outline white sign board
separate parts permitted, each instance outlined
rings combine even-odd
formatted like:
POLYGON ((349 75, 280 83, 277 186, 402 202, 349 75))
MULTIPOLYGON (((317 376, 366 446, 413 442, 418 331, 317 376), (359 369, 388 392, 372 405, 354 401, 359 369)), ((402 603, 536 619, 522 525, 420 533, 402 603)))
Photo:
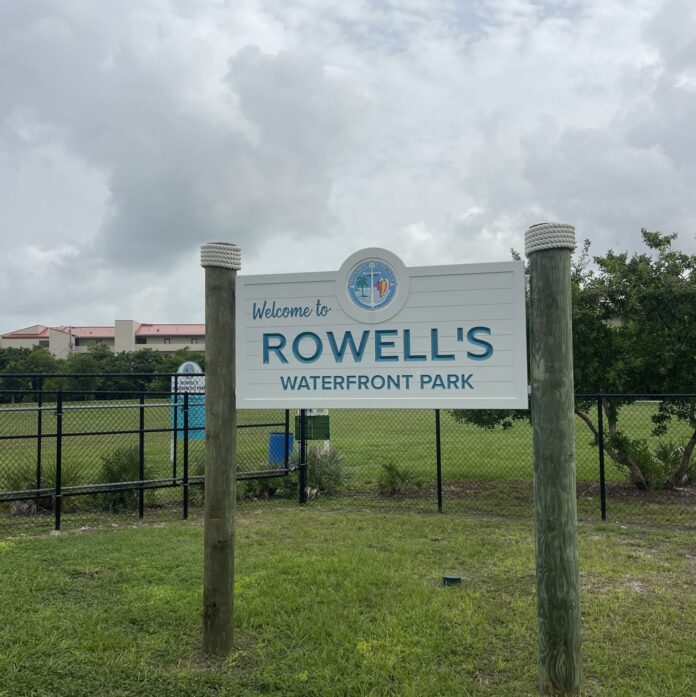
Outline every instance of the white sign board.
POLYGON ((182 393, 205 394, 205 377, 199 364, 193 361, 186 361, 178 367, 176 377, 171 377, 171 392, 182 393))
POLYGON ((383 407, 392 408, 527 408, 527 387, 524 270, 523 262, 513 262, 406 268, 394 253, 372 247, 352 255, 337 272, 306 273, 239 277, 237 283, 237 406, 241 408, 383 407))

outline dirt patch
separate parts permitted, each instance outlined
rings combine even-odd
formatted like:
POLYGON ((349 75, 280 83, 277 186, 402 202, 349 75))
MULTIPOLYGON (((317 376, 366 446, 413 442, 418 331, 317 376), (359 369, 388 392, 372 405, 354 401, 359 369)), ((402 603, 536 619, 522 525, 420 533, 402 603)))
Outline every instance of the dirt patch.
POLYGON ((102 572, 100 569, 82 569, 80 570, 74 570, 69 573, 70 578, 74 580, 83 579, 90 580, 94 580, 100 576, 102 572))
POLYGON ((631 580, 627 582, 626 587, 633 592, 637 593, 641 593, 645 592, 645 587, 640 581, 636 580, 631 580))
POLYGON ((580 585, 582 593, 590 593, 594 595, 602 595, 613 592, 624 590, 639 594, 644 594, 649 592, 649 590, 642 581, 632 578, 621 578, 611 581, 607 580, 605 575, 591 574, 587 574, 580 572, 580 585))
MULTIPOLYGON (((656 491, 640 491, 634 486, 623 484, 607 484, 606 489, 608 498, 632 501, 645 502, 668 502, 672 503, 677 502, 681 504, 696 505, 696 487, 685 487, 672 490, 656 491)), ((598 492, 600 485, 596 485, 598 492)))
MULTIPOLYGON (((443 499, 453 499, 490 494, 503 495, 521 501, 532 501, 533 483, 527 480, 468 480, 443 485, 443 499)), ((675 503, 696 506, 696 487, 692 487, 663 491, 640 491, 636 487, 626 484, 615 483, 606 485, 606 492, 608 500, 633 501, 639 504, 652 503, 675 503)), ((576 489, 578 498, 599 497, 600 493, 599 483, 578 482, 576 489)), ((407 493, 407 498, 429 498, 437 494, 436 486, 427 486, 407 493)))

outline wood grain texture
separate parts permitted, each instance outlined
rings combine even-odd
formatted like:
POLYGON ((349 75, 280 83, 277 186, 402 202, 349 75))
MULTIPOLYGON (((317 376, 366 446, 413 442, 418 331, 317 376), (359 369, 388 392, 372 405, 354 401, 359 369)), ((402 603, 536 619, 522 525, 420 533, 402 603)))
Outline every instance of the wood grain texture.
POLYGON ((236 271, 208 266, 205 273, 206 369, 206 428, 204 526, 204 577, 203 650, 210 655, 228 655, 233 646, 235 509, 236 459, 235 347, 235 297, 236 271))
POLYGON ((534 453, 534 490, 540 690, 543 695, 576 695, 580 693, 582 678, 580 647, 580 623, 575 457, 574 450, 574 406, 570 266, 570 249, 552 249, 530 254, 530 369, 532 392, 532 418, 534 453))

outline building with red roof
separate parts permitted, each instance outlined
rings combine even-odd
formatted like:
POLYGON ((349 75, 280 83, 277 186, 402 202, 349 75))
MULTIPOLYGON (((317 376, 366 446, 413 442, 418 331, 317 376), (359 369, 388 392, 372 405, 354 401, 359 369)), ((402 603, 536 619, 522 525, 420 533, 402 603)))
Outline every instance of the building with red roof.
POLYGON ((25 348, 44 347, 57 357, 62 358, 73 352, 86 352, 91 345, 102 344, 114 352, 131 351, 147 348, 159 351, 174 351, 184 348, 201 351, 205 349, 205 324, 162 324, 142 323, 131 320, 116 320, 114 325, 98 326, 64 326, 50 327, 43 325, 35 325, 0 335, 0 348, 25 348))

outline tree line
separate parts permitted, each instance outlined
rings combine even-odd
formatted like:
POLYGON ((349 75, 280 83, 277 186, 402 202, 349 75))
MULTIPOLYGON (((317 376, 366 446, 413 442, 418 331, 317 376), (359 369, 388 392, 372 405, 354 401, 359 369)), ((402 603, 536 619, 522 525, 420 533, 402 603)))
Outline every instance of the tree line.
POLYGON ((105 344, 94 344, 84 353, 72 353, 65 358, 57 358, 44 348, 0 348, 0 401, 35 401, 41 375, 41 389, 47 392, 63 390, 67 399, 76 400, 92 399, 97 393, 106 392, 114 395, 139 392, 144 389, 149 392, 168 392, 171 386, 169 373, 174 373, 184 361, 195 361, 204 369, 205 357, 203 352, 194 352, 186 348, 170 353, 159 352, 147 348, 129 352, 113 353, 105 344), (28 377, 12 377, 13 374, 28 374, 28 377))

